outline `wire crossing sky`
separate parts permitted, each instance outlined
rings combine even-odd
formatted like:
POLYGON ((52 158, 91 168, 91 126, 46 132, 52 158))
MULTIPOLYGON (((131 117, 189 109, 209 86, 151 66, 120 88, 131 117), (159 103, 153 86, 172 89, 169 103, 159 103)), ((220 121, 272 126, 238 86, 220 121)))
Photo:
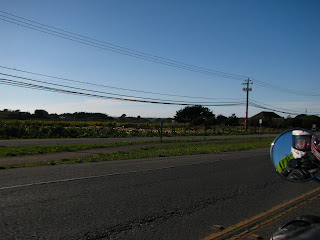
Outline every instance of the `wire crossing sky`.
MULTIPOLYGON (((245 101, 235 102, 192 102, 182 101, 178 102, 173 100, 169 100, 149 98, 140 97, 117 94, 112 93, 80 88, 76 87, 52 83, 44 81, 14 75, 6 74, 0 72, 0 75, 17 79, 21 80, 25 80, 42 84, 43 85, 37 85, 28 83, 5 78, 0 78, 0 84, 40 90, 68 94, 84 96, 89 97, 93 97, 105 99, 111 99, 115 100, 135 102, 155 104, 173 105, 184 106, 196 105, 200 105, 208 107, 213 106, 236 106, 245 105, 245 101), (102 94, 104 95, 98 95, 95 93, 102 94), (52 85, 56 88, 51 87, 52 85)), ((287 109, 279 108, 253 100, 249 101, 250 106, 279 113, 283 113, 292 115, 296 115, 303 114, 300 112, 293 112, 287 109)), ((97 86, 93 84, 83 82, 50 76, 50 78, 54 78, 64 80, 64 81, 82 83, 86 85, 97 86)), ((36 73, 31 73, 35 75, 46 76, 42 74, 36 73)), ((27 72, 27 71, 12 69, 13 70, 23 72, 27 72)), ((310 113, 308 114, 320 115, 320 113, 310 113)), ((98 85, 100 87, 105 87, 109 88, 108 86, 98 85)), ((10 69, 6 67, 0 66, 1 68, 10 69)), ((155 93, 151 94, 157 94, 164 95, 166 94, 155 93)), ((174 95, 173 96, 183 97, 185 96, 174 95)), ((189 98, 197 98, 195 97, 186 97, 189 98)))
MULTIPOLYGON (((105 42, 81 35, 70 32, 43 24, 27 19, 8 13, 0 11, 0 20, 4 21, 48 34, 70 40, 79 43, 98 48, 141 59, 152 62, 183 69, 210 75, 237 80, 242 80, 249 77, 204 68, 164 58, 158 56, 154 56, 149 54, 126 48, 105 42)), ((320 94, 314 93, 307 93, 290 89, 280 87, 275 85, 269 84, 259 80, 255 79, 256 84, 260 86, 283 92, 300 95, 309 96, 320 96, 320 94)))
MULTIPOLYGON (((168 94, 151 92, 123 88, 120 88, 112 86, 100 85, 88 82, 83 82, 75 80, 69 79, 53 76, 46 75, 44 74, 31 72, 23 70, 12 68, 7 67, 3 66, 0 66, 0 68, 26 73, 34 75, 46 77, 56 79, 65 81, 70 82, 84 84, 92 86, 100 87, 105 88, 109 88, 114 89, 127 91, 134 92, 151 94, 167 96, 171 96, 185 98, 205 99, 217 100, 218 98, 209 98, 190 96, 185 96, 168 94)), ((219 98, 221 99, 223 99, 224 98, 219 98)))
POLYGON ((204 1, 200 2, 142 1, 59 1, 51 2, 35 1, 5 0, 0 11, 0 26, 5 34, 0 40, 0 64, 3 76, 1 83, 0 108, 15 109, 32 112, 36 109, 44 109, 51 113, 60 113, 80 111, 91 112, 101 112, 113 116, 121 115, 151 117, 173 117, 176 111, 186 104, 202 103, 209 106, 215 114, 245 116, 245 94, 242 90, 242 84, 249 76, 253 83, 250 98, 249 117, 263 110, 277 111, 281 115, 308 113, 313 114, 320 114, 319 93, 320 82, 319 78, 320 48, 318 43, 320 39, 320 18, 317 13, 320 5, 317 1, 270 1, 266 2, 246 1, 204 1), (43 83, 26 83, 27 79, 35 80, 36 73, 43 83), (153 105, 146 102, 161 102, 170 104, 153 105), (139 101, 121 101, 122 98, 139 101), (92 95, 105 96, 93 99, 92 95))

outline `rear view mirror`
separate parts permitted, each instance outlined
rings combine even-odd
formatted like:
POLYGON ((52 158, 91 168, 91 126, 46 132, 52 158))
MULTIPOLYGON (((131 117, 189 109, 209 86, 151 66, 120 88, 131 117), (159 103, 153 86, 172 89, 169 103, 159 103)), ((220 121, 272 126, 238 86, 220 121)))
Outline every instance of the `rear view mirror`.
POLYGON ((272 162, 278 174, 290 181, 297 182, 302 182, 307 181, 319 176, 320 172, 320 144, 319 137, 314 133, 305 129, 295 128, 286 131, 282 133, 276 138, 272 144, 270 152, 272 162))

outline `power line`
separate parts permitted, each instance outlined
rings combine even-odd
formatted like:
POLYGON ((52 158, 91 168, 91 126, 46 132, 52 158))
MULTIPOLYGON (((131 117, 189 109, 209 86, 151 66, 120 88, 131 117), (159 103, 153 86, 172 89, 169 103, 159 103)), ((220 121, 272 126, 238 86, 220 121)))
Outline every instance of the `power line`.
MULTIPOLYGON (((172 102, 164 100, 165 101, 155 101, 139 99, 126 98, 114 97, 106 96, 95 94, 70 90, 45 86, 34 84, 27 83, 19 81, 4 78, 0 78, 0 84, 1 84, 20 87, 29 88, 48 91, 55 92, 70 94, 77 95, 93 97, 109 99, 127 101, 135 102, 148 103, 158 104, 175 105, 189 106, 190 105, 197 105, 197 103, 172 102)), ((242 105, 242 103, 215 103, 210 104, 203 104, 203 106, 235 106, 242 105)), ((68 88, 79 90, 79 88, 75 88, 67 86, 70 87, 68 88)), ((91 90, 83 90, 85 91, 89 91, 91 90)), ((98 92, 96 91, 91 91, 93 92, 98 92)))
POLYGON ((4 69, 16 71, 30 74, 40 76, 47 77, 60 80, 76 83, 79 83, 93 86, 98 87, 109 88, 114 89, 141 93, 158 95, 167 96, 184 98, 201 99, 211 100, 226 99, 231 100, 231 99, 235 100, 239 100, 239 97, 238 99, 228 98, 217 98, 199 97, 182 95, 178 95, 161 93, 146 91, 136 90, 111 86, 106 85, 96 84, 88 82, 79 81, 75 80, 53 76, 48 75, 39 73, 32 72, 19 69, 2 66, 0 64, 0 68, 4 68, 4 69))
POLYGON ((256 100, 252 100, 251 98, 250 103, 254 105, 254 104, 267 107, 273 110, 277 110, 287 112, 291 112, 291 113, 295 112, 297 114, 301 114, 301 112, 298 112, 297 110, 297 112, 290 110, 282 108, 277 107, 267 104, 260 102, 256 100))
POLYGON ((281 87, 267 83, 261 81, 256 79, 252 79, 255 81, 255 85, 256 85, 267 88, 282 92, 282 93, 284 92, 299 95, 306 96, 310 96, 314 97, 316 96, 320 96, 320 94, 312 93, 308 93, 300 91, 298 91, 286 88, 281 87))
MULTIPOLYGON (((152 62, 186 70, 215 76, 225 78, 236 80, 243 80, 243 78, 247 78, 246 76, 229 73, 210 69, 197 66, 169 59, 146 53, 123 47, 117 45, 102 41, 82 35, 74 33, 57 28, 34 21, 15 15, 2 11, 0 12, 6 15, 0 15, 1 16, 0 20, 4 21, 27 28, 69 40, 94 47, 106 50, 152 62)), ((284 93, 288 93, 293 94, 307 96, 320 96, 320 94, 310 93, 299 91, 281 87, 274 85, 255 79, 253 79, 255 83, 259 86, 267 88, 284 93)))
POLYGON ((270 110, 275 112, 287 114, 294 115, 299 115, 298 113, 294 113, 285 111, 278 110, 266 107, 258 104, 250 103, 249 102, 250 106, 266 110, 270 110))
MULTIPOLYGON (((74 87, 58 84, 50 83, 45 81, 28 78, 24 77, 18 76, 2 73, 0 73, 0 75, 17 78, 34 82, 56 86, 65 88, 69 88, 82 91, 87 91, 102 94, 111 95, 129 98, 143 99, 144 100, 159 101, 176 102, 178 101, 172 100, 168 100, 148 98, 142 97, 132 96, 120 94, 99 91, 74 87)), ((216 103, 210 102, 195 102, 179 101, 180 103, 184 103, 192 105, 196 105, 215 104, 241 104, 241 102, 220 102, 216 103)))
MULTIPOLYGON (((293 115, 297 115, 304 114, 304 112, 294 111, 286 109, 276 107, 263 103, 254 100, 250 100, 249 103, 250 106, 258 108, 272 111, 280 113, 288 114, 293 115)), ((313 115, 320 115, 320 113, 310 113, 313 115)))
MULTIPOLYGON (((218 106, 227 106, 244 105, 244 101, 234 102, 191 102, 183 101, 169 100, 149 98, 133 96, 113 93, 93 90, 74 87, 68 86, 66 85, 56 84, 40 80, 13 75, 10 74, 0 73, 2 75, 21 79, 35 82, 45 84, 66 88, 70 88, 75 90, 88 91, 90 92, 104 94, 129 98, 134 98, 138 100, 149 100, 150 103, 154 103, 154 101, 166 102, 179 105, 183 104, 192 105, 218 106)), ((276 112, 294 115, 304 114, 302 112, 294 111, 273 106, 254 100, 249 101, 250 106, 262 109, 269 110, 276 112)), ((7 85, 16 86, 23 86, 36 89, 43 90, 43 86, 35 85, 27 85, 22 82, 7 82, 6 81, 7 85)), ((1 67, 12 70, 16 70, 11 68, 0 66, 1 67)), ((55 91, 61 92, 63 89, 55 89, 55 91)), ((309 114, 320 115, 320 113, 311 113, 309 114)), ((71 80, 69 81, 84 83, 79 81, 71 80)), ((49 76, 42 74, 38 74, 36 75, 49 76)), ((22 70, 17 70, 18 71, 27 72, 22 70)), ((68 80, 63 78, 58 78, 61 79, 68 80)), ((49 88, 45 89, 48 90, 49 88)), ((37 73, 32 73, 35 74, 37 73)), ((55 78, 57 77, 52 77, 55 78)))
MULTIPOLYGON (((86 45, 121 54, 140 59, 173 67, 200 73, 236 80, 243 80, 244 76, 218 71, 213 70, 192 65, 152 55, 125 48, 97 40, 86 40, 93 38, 83 37, 77 37, 83 35, 80 35, 68 32, 70 34, 65 34, 66 31, 56 28, 51 27, 47 25, 42 24, 16 16, 15 17, 26 20, 23 21, 6 16, 0 14, 0 16, 7 19, 0 18, 0 20, 4 21, 27 28, 44 33, 76 42, 86 45), (24 21, 33 22, 47 27, 38 26, 24 21), (49 28, 57 29, 55 30, 47 29, 49 28)), ((8 14, 4 12, 0 11, 6 14, 8 14)), ((15 16, 10 14, 8 15, 15 16)))
POLYGON ((8 15, 30 22, 49 28, 62 32, 63 32, 76 36, 96 42, 115 47, 121 49, 147 56, 154 58, 160 59, 184 65, 201 69, 209 71, 213 71, 217 73, 230 75, 235 77, 246 78, 246 76, 219 71, 201 67, 189 64, 184 63, 166 58, 146 53, 132 49, 124 47, 96 39, 82 35, 74 33, 61 29, 44 24, 28 19, 2 11, 0 11, 1 12, 8 15))
MULTIPOLYGON (((232 79, 235 80, 242 80, 248 76, 239 75, 201 67, 194 65, 188 64, 173 60, 146 53, 123 47, 117 45, 102 41, 82 35, 74 33, 34 21, 15 15, 2 11, 0 12, 9 16, 1 15, 0 16, 6 19, 0 18, 0 20, 4 21, 27 28, 69 40, 94 47, 137 58, 151 62, 161 64, 194 72, 211 75, 219 77, 232 79)), ((281 87, 274 85, 255 79, 253 79, 257 85, 263 87, 271 89, 277 91, 293 94, 307 96, 320 96, 320 94, 310 93, 299 91, 281 87)))
MULTIPOLYGON (((159 101, 150 101, 153 99, 145 100, 148 98, 139 98, 135 99, 114 97, 106 96, 95 94, 65 89, 57 88, 27 83, 4 78, 0 78, 0 84, 18 87, 28 88, 32 89, 41 90, 60 93, 76 95, 106 99, 107 99, 136 102, 157 104, 174 105, 183 105, 181 106, 196 105, 200 103, 193 103, 168 101, 159 99, 159 101)), ((276 112, 293 115, 297 115, 304 114, 301 112, 295 112, 290 110, 284 109, 279 108, 262 103, 254 100, 249 101, 250 106, 262 109, 269 110, 276 112)), ((0 73, 2 75, 9 76, 22 79, 43 83, 49 84, 61 87, 69 88, 77 90, 90 91, 95 93, 110 94, 108 93, 78 88, 57 84, 50 83, 38 80, 21 77, 5 74, 0 73)), ((220 103, 203 104, 203 106, 234 106, 245 105, 245 102, 218 102, 220 103)), ((313 113, 313 115, 320 115, 319 113, 313 113)), ((111 93, 111 95, 119 95, 111 93)), ((126 96, 127 97, 134 97, 132 96, 126 96)), ((121 96, 125 96, 125 95, 120 95, 121 96)))

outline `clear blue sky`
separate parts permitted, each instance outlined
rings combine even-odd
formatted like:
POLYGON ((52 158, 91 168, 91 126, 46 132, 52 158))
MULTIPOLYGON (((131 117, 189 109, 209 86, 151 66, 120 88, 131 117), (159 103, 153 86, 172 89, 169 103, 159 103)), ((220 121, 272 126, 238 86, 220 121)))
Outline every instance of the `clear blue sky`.
MULTIPOLYGON (((184 63, 219 71, 246 76, 262 82, 253 84, 250 99, 279 108, 302 113, 306 111, 320 114, 319 96, 307 96, 280 91, 260 86, 266 83, 301 92, 320 95, 320 2, 315 0, 299 1, 290 0, 278 1, 233 0, 229 1, 201 1, 109 0, 105 1, 63 0, 2 0, 0 10, 23 18, 134 50, 184 63)), ((76 84, 0 68, 1 73, 9 74, 99 91, 148 98, 181 101, 198 102, 245 101, 247 95, 242 90, 244 80, 225 78, 171 67, 93 47, 35 31, 0 20, 1 37, 0 42, 0 66, 49 75, 85 82, 135 90, 196 97, 219 98, 225 99, 210 100, 173 97, 76 84)), ((81 111, 106 113, 112 116, 119 116, 125 113, 129 116, 156 117, 173 117, 182 106, 173 106, 98 99, 36 90, 4 85, 0 85, 0 109, 16 109, 32 112, 36 109, 44 109, 51 113, 60 113, 81 111)), ((209 107, 216 115, 221 114, 229 117, 233 112, 239 117, 245 117, 245 105, 233 107, 209 107)), ((249 107, 249 117, 264 109, 249 107)), ((8 20, 9 15, 0 13, 2 19, 8 20)), ((285 117, 289 114, 279 114, 285 117)), ((15 78, 9 79, 23 81, 15 78)))
POLYGON ((284 158, 286 156, 290 155, 291 151, 292 141, 292 132, 288 132, 280 137, 275 144, 273 148, 272 156, 272 160, 275 167, 279 164, 280 160, 284 158))

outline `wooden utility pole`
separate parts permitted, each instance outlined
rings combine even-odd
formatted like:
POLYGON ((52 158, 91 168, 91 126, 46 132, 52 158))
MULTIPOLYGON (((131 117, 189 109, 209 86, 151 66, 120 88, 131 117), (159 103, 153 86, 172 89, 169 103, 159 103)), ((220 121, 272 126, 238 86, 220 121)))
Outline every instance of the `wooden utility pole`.
POLYGON ((160 140, 162 143, 163 133, 164 120, 161 120, 160 127, 160 140))
POLYGON ((252 91, 252 88, 249 88, 249 84, 253 84, 251 80, 248 78, 245 83, 242 84, 247 86, 244 89, 243 87, 243 91, 247 92, 246 101, 246 113, 245 128, 245 129, 247 133, 248 127, 248 107, 249 95, 249 91, 252 91))

